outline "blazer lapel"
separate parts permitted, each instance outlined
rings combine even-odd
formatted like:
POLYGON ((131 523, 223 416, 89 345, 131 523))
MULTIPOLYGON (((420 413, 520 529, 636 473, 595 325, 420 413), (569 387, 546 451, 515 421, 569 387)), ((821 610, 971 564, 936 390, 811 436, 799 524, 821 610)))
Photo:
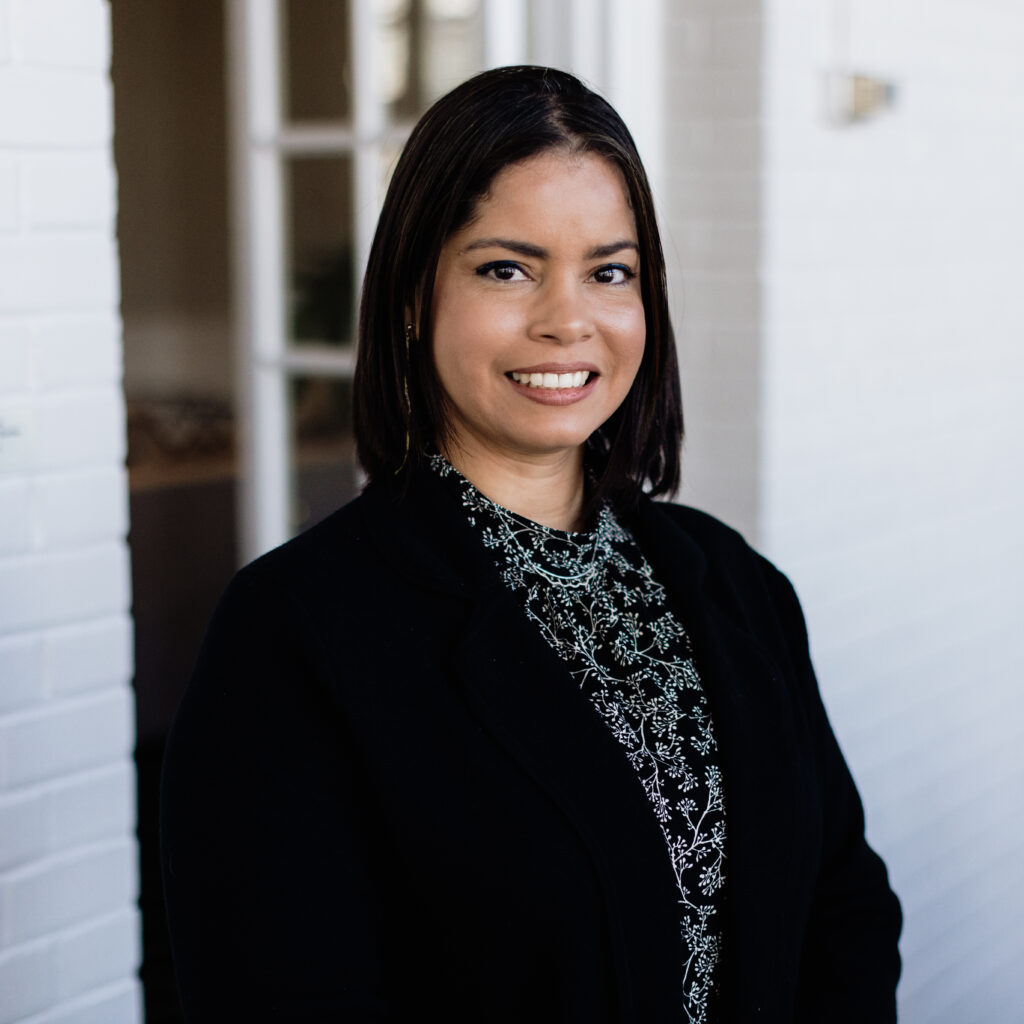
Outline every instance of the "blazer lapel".
POLYGON ((659 580, 665 585, 694 644, 696 662, 711 706, 725 784, 727 832, 727 875, 730 929, 727 938, 725 996, 733 1014, 741 1020, 772 1001, 768 996, 779 978, 793 977, 798 966, 778 962, 786 954, 785 945, 773 940, 781 924, 796 911, 788 897, 806 887, 801 882, 816 865, 802 854, 809 846, 798 838, 818 827, 815 801, 805 798, 809 787, 802 739, 795 730, 796 716, 779 669, 757 640, 738 624, 720 597, 714 570, 689 535, 655 504, 649 502, 641 518, 642 544, 659 580), (728 974, 742 980, 742 984, 728 984, 728 974), (733 1002, 742 991, 742 1004, 733 1002))
POLYGON ((585 843, 606 895, 614 950, 626 953, 615 958, 623 1020, 650 1022, 677 1019, 677 1014, 665 1015, 665 1008, 678 1005, 682 988, 682 950, 676 902, 677 894, 665 843, 641 785, 620 746, 535 628, 526 618, 512 594, 499 585, 481 601, 459 646, 456 664, 465 699, 485 728, 559 806, 585 843))

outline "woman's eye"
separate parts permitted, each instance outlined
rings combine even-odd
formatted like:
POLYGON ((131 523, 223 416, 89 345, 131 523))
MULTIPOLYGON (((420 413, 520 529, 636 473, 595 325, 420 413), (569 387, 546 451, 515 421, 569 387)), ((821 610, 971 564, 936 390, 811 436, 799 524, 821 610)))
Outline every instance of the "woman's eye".
POLYGON ((602 267, 595 271, 593 277, 598 283, 607 284, 622 284, 633 278, 635 275, 631 269, 625 266, 616 264, 602 267))
POLYGON ((476 270, 477 275, 487 277, 495 281, 507 282, 525 280, 526 276, 521 267, 516 263, 503 261, 484 264, 476 270))

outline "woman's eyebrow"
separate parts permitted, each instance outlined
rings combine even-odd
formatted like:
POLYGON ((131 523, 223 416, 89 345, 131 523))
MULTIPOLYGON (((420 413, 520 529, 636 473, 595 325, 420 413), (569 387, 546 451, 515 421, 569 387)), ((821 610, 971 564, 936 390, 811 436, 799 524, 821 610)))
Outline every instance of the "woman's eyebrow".
POLYGON ((501 248, 509 250, 525 257, 544 258, 548 255, 547 251, 541 247, 533 244, 517 240, 493 237, 489 238, 477 239, 466 246, 462 251, 467 252, 487 248, 501 248))
POLYGON ((629 240, 621 240, 598 246, 588 251, 585 255, 585 259, 597 259, 611 256, 623 250, 632 250, 639 254, 639 246, 636 242, 629 240))
MULTIPOLYGON (((493 237, 474 240, 461 251, 468 252, 488 248, 502 248, 526 257, 542 259, 549 255, 547 250, 534 244, 513 239, 493 237)), ((619 240, 594 247, 584 254, 585 260, 608 257, 624 250, 632 250, 639 253, 639 245, 631 240, 619 240)))

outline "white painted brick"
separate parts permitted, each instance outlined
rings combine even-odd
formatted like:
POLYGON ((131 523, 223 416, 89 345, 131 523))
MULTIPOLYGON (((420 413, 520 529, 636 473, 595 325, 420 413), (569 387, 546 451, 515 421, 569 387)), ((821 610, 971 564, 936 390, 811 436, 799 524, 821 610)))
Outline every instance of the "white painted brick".
POLYGON ((44 667, 44 644, 41 636, 31 636, 0 637, 0 713, 40 702, 45 694, 44 667))
POLYGON ((9 62, 12 56, 11 37, 11 12, 12 0, 0 0, 0 65, 9 62))
POLYGON ((110 12, 108 0, 0 0, 0 1024, 138 1024, 143 1015, 135 967, 139 959, 134 781, 129 576, 126 545, 127 509, 119 286, 115 235, 116 179, 111 150, 113 103, 109 76, 110 12))
POLYGON ((29 474, 34 467, 35 445, 35 402, 20 396, 0 400, 0 477, 18 474, 29 474))
POLYGON ((705 66, 710 64, 713 51, 713 20, 707 16, 685 17, 680 16, 672 19, 673 54, 680 67, 705 66))
POLYGON ((107 144, 112 136, 112 101, 109 81, 105 76, 50 70, 29 69, 7 65, 0 67, 0 138, 9 146, 42 148, 86 147, 107 144))
POLYGON ((752 275, 736 274, 702 275, 690 273, 684 314, 697 325, 714 324, 731 328, 744 328, 758 324, 760 309, 756 278, 752 275))
POLYGON ((110 58, 109 23, 109 4, 101 0, 24 0, 19 8, 19 47, 22 60, 29 65, 88 70, 106 71, 110 58))
POLYGON ((688 225, 699 222, 738 224, 754 226, 758 223, 760 207, 759 181, 753 174, 703 174, 699 175, 677 175, 673 177, 671 213, 679 222, 668 234, 674 240, 688 225))
POLYGON ((110 839, 133 832, 136 818, 136 791, 133 765, 129 760, 111 766, 76 774, 69 780, 50 784, 47 791, 48 823, 48 851, 56 852, 87 843, 110 839))
POLYGON ((669 8, 666 14, 666 19, 672 24, 682 15, 707 18, 726 14, 735 15, 760 12, 765 0, 676 0, 669 8))
POLYGON ((678 70, 674 76, 678 83, 679 90, 676 100, 679 116, 686 118, 714 117, 725 120, 757 117, 761 108, 761 80, 759 69, 755 67, 732 70, 718 70, 690 72, 678 70))
MULTIPOLYGON (((29 161, 27 171, 28 221, 31 226, 41 228, 71 228, 94 227, 113 228, 116 206, 116 180, 109 156, 105 149, 98 148, 90 153, 46 156, 29 161)), ((2 226, 2 207, 0 207, 0 226, 2 226)))
POLYGON ((18 168, 15 161, 5 156, 0 156, 0 232, 13 231, 18 227, 20 218, 19 211, 19 181, 18 168))
POLYGON ((758 265, 760 254, 760 227, 755 224, 740 224, 717 221, 701 221, 693 220, 675 234, 678 240, 681 264, 684 274, 692 269, 723 273, 739 273, 752 270, 758 265))
POLYGON ((131 692, 126 686, 86 699, 60 702, 52 707, 9 715, 0 720, 0 750, 4 754, 0 766, 0 790, 14 788, 90 767, 113 763, 130 754, 133 744, 134 725, 131 692))
POLYGON ((142 1003, 140 985, 136 979, 129 979, 105 987, 62 1004, 41 1014, 22 1020, 18 1024, 138 1024, 142 1019, 142 1003))
MULTIPOLYGON (((0 322, 0 398, 6 394, 29 392, 31 385, 31 355, 32 349, 28 325, 0 322)), ((2 453, 2 442, 0 442, 0 453, 2 453)))
MULTIPOLYGON (((47 795, 37 788, 27 793, 0 794, 0 872, 46 855, 49 848, 48 808, 47 795)), ((0 983, 0 993, 4 989, 0 983)))
POLYGON ((763 52, 762 38, 764 29, 762 16, 758 12, 735 15, 724 14, 715 18, 713 26, 713 45, 711 59, 716 67, 747 68, 760 66, 763 52))
POLYGON ((16 312, 78 310, 110 310, 117 305, 119 290, 116 246, 109 232, 96 231, 76 234, 52 234, 24 237, 0 236, 0 312, 16 312))
POLYGON ((0 953, 0 1024, 13 1024, 36 1012, 46 1008, 55 1001, 57 989, 57 969, 55 952, 48 944, 37 942, 30 946, 0 953))
MULTIPOLYGON (((0 556, 27 551, 31 543, 32 532, 29 484, 24 480, 0 480, 0 556)), ((0 695, 0 704, 4 701, 0 695)))
POLYGON ((74 997, 131 975, 141 955, 140 925, 137 911, 126 909, 117 913, 66 933, 57 941, 55 951, 58 998, 62 1000, 74 997))
POLYGON ((38 546, 49 549, 79 546, 123 538, 127 532, 128 512, 126 475, 123 469, 111 467, 82 472, 39 477, 32 485, 35 533, 38 546))
POLYGON ((0 906, 4 909, 0 930, 6 947, 10 947, 97 916, 113 913, 130 904, 137 894, 137 853, 135 841, 125 838, 114 842, 94 846, 63 856, 49 858, 27 868, 6 873, 0 880, 0 906))
POLYGON ((105 544, 82 550, 0 560, 0 631, 12 632, 50 625, 60 625, 122 612, 128 607, 130 588, 127 552, 121 544, 105 544))
POLYGON ((86 392, 73 396, 69 395, 41 405, 39 422, 39 463, 41 467, 59 468, 74 463, 83 467, 94 463, 122 465, 126 452, 125 415, 123 394, 119 387, 104 391, 86 392), (73 425, 77 427, 78 434, 72 438, 69 428, 73 425), (74 450, 73 459, 67 456, 74 450))
MULTIPOLYGON (((721 175, 731 177, 740 173, 754 176, 753 180, 760 186, 760 159, 761 125, 756 117, 730 119, 726 121, 713 121, 707 111, 697 116, 680 118, 666 142, 667 152, 670 156, 670 182, 685 180, 684 176, 701 172, 714 175, 712 183, 721 175)), ((720 190, 727 199, 728 188, 724 187, 720 190)), ((674 187, 669 196, 670 201, 675 197, 674 187)))
POLYGON ((125 615, 116 618, 100 620, 48 632, 45 639, 47 688, 53 695, 63 695, 130 681, 133 667, 133 638, 130 618, 125 615))
POLYGON ((90 316, 51 316, 34 324, 32 371, 35 387, 41 391, 94 386, 104 384, 119 384, 122 372, 121 324, 117 317, 109 312, 90 316))
POLYGON ((119 387, 71 392, 31 399, 20 396, 0 401, 0 477, 105 465, 119 465, 124 461, 125 443, 123 395, 119 387))

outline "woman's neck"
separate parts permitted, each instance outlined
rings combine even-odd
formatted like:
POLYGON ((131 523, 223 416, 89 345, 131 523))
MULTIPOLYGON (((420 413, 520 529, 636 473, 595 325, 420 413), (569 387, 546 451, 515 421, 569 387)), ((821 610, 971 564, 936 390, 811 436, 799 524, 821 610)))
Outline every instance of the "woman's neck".
POLYGON ((545 456, 496 458, 484 453, 475 453, 457 443, 440 449, 448 461, 486 497, 517 514, 543 525, 567 531, 580 529, 584 499, 584 480, 582 448, 545 456))

